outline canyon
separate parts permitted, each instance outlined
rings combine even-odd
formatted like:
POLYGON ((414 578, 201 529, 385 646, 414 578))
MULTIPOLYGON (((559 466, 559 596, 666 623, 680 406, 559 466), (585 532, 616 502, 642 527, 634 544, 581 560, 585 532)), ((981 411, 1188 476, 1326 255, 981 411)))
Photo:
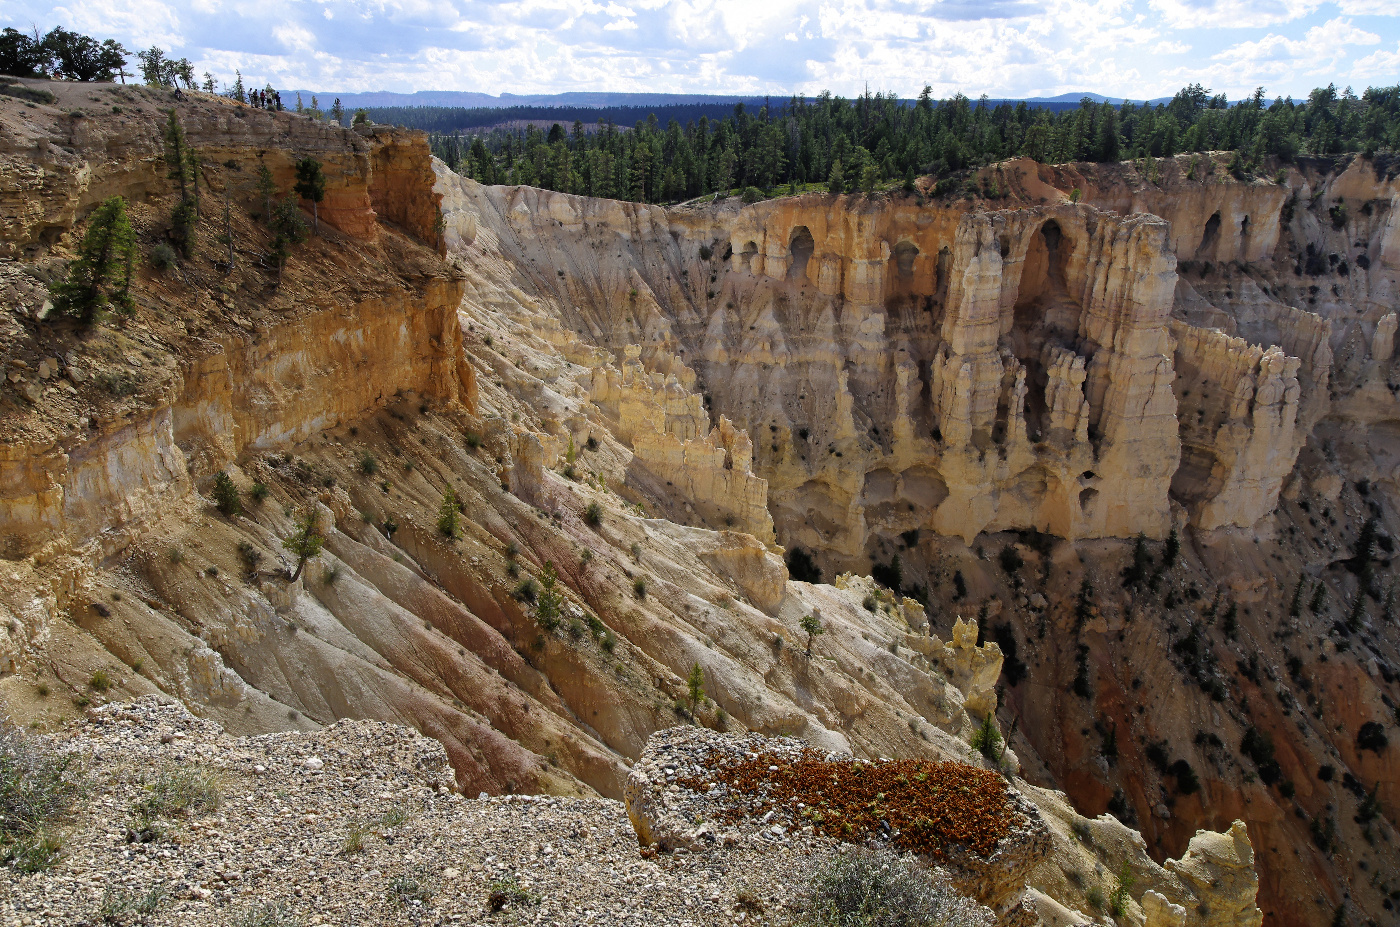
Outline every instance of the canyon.
POLYGON ((151 89, 57 85, 54 107, 0 99, 0 347, 7 382, 0 395, 0 697, 15 720, 55 726, 91 702, 165 694, 234 735, 318 730, 343 717, 398 722, 441 741, 461 791, 620 797, 653 732, 685 723, 803 740, 860 757, 954 758, 1001 769, 1043 819, 1051 848, 1024 880, 1035 917, 1059 926, 1094 920, 1123 866, 1135 876, 1124 920, 1156 926, 1394 920, 1400 648, 1391 587, 1400 433, 1393 362, 1400 267, 1400 164, 1354 156, 1273 165, 1237 179, 1222 154, 1107 165, 1007 162, 980 169, 957 194, 820 195, 653 206, 474 183, 433 160, 421 135, 374 125, 348 130, 199 95, 177 105, 151 89), (143 250, 160 242, 175 191, 164 170, 159 125, 172 105, 203 162, 199 256, 165 272, 142 262, 135 313, 87 330, 49 316, 46 294, 99 201, 125 196, 143 250), (321 226, 275 281, 262 260, 269 238, 253 177, 262 163, 285 194, 297 157, 320 159, 329 180, 321 226), (326 547, 293 582, 282 540, 314 512, 326 547), (210 499, 220 471, 242 492, 242 513, 219 512, 210 499), (541 622, 538 596, 552 575, 562 597, 557 621, 541 622), (989 722, 1008 749, 986 757, 968 745, 989 722), (698 666, 707 703, 688 703, 687 678, 698 666))

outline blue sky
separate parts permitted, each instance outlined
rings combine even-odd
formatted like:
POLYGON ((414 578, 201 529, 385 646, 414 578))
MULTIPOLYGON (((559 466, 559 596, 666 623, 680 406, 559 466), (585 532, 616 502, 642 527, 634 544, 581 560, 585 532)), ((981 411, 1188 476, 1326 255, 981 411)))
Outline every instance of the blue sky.
POLYGON ((494 93, 540 93, 591 90, 697 93, 858 93, 864 86, 911 96, 929 83, 939 97, 961 92, 1016 97, 1088 91, 1132 98, 1159 97, 1195 81, 1235 99, 1262 85, 1272 98, 1335 81, 1338 88, 1400 83, 1400 0, 830 0, 261 0, 0 0, 0 20, 18 27, 62 25, 137 48, 157 44, 222 79, 238 68, 254 83, 332 91, 451 89, 494 93))

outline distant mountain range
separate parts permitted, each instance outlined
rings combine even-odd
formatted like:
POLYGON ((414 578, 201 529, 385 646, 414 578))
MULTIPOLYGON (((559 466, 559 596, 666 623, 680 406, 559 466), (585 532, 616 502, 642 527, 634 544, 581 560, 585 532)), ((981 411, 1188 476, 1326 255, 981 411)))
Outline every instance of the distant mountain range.
MULTIPOLYGON (((381 91, 346 93, 300 90, 286 96, 300 92, 307 105, 314 94, 323 108, 328 108, 337 96, 346 109, 381 107, 419 107, 507 108, 521 106, 575 108, 604 108, 626 106, 727 105, 742 102, 747 106, 762 105, 765 98, 779 104, 789 99, 787 95, 732 95, 589 92, 573 92, 554 94, 520 95, 505 93, 495 96, 483 93, 463 91, 420 91, 412 93, 381 91)), ((1058 110, 1077 107, 1082 98, 1087 97, 1097 103, 1121 104, 1124 99, 1086 92, 1061 94, 1057 96, 1025 98, 1026 104, 1058 110)), ((999 98, 988 101, 994 105, 1003 102, 1019 103, 1020 98, 999 98)), ((1168 102, 1171 98, 1166 97, 1149 101, 1154 104, 1168 102)))

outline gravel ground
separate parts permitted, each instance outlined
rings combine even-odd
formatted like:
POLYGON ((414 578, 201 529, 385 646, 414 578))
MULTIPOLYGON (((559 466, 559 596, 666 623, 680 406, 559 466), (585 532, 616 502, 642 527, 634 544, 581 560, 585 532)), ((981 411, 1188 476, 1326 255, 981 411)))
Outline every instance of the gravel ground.
POLYGON ((319 732, 232 738, 177 706, 146 700, 105 706, 51 738, 56 746, 84 754, 88 788, 65 833, 63 857, 49 870, 27 876, 0 869, 0 923, 7 925, 227 925, 231 927, 280 927, 292 925, 449 924, 631 925, 788 924, 815 849, 795 845, 741 846, 718 853, 643 858, 621 802, 520 796, 469 799, 448 790, 452 777, 440 744, 411 730, 374 722, 341 722, 319 732), (210 781, 218 806, 198 806, 210 781), (504 905, 492 912, 489 903, 494 887, 504 905), (174 808, 193 796, 194 808, 182 812, 174 808))

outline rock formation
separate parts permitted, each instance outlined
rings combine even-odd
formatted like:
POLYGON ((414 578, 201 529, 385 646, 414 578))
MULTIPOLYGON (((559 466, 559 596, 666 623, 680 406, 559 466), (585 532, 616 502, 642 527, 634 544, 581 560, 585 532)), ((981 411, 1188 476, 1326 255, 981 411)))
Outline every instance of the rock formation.
POLYGON ((1292 470, 1306 434, 1297 427, 1300 388, 1297 375, 1300 362, 1275 346, 1265 350, 1219 332, 1174 322, 1171 329, 1176 339, 1176 391, 1179 397, 1184 461, 1173 478, 1172 493, 1190 508, 1193 523, 1208 530, 1226 525, 1250 527, 1275 508, 1282 483, 1292 470))
POLYGON ((673 374, 649 373, 640 360, 641 346, 627 345, 621 373, 609 364, 593 369, 589 398, 616 423, 617 434, 631 445, 636 464, 646 475, 637 477, 656 486, 666 484, 658 496, 677 496, 705 523, 737 528, 771 544, 774 539, 772 519, 767 506, 767 483, 752 474, 753 450, 748 434, 737 431, 723 415, 712 430, 700 395, 694 391, 695 373, 677 362, 682 379, 673 374))
MULTIPOLYGON (((627 812, 641 845, 666 851, 715 852, 744 843, 761 847, 796 840, 818 843, 824 814, 839 815, 845 797, 821 792, 824 782, 808 781, 820 775, 839 775, 840 768, 875 770, 845 755, 815 752, 801 741, 756 737, 733 738, 702 729, 681 727, 655 734, 629 775, 625 797, 627 812), (747 762, 767 764, 760 782, 731 785, 725 773, 747 762), (786 792, 795 788, 810 802, 825 794, 831 804, 825 809, 787 800, 786 792)), ((960 892, 993 910, 999 925, 1034 925, 1036 915, 1025 905, 1026 877, 1050 851, 1049 834, 1034 806, 1015 791, 1003 788, 971 817, 1006 819, 988 848, 977 847, 974 834, 949 835, 930 856, 960 892)), ((899 846, 899 832, 891 832, 886 824, 883 839, 899 846)), ((948 818, 962 820, 958 809, 949 807, 948 818)), ((852 833, 851 843, 873 836, 852 833)), ((892 807, 892 816, 905 813, 892 807)))
POLYGON ((82 704, 165 692, 235 734, 320 729, 348 716, 406 724, 441 741, 461 790, 619 796, 652 735, 685 720, 771 737, 794 734, 825 755, 969 762, 1003 771, 1051 827, 1055 851, 1023 881, 1047 924, 1082 924, 1112 901, 1125 860, 1134 878, 1123 923, 1183 926, 1209 916, 1281 927, 1324 927, 1341 903, 1348 917, 1384 919, 1397 861, 1388 810, 1400 802, 1393 719, 1400 653, 1388 594, 1400 474, 1393 347, 1396 183, 1385 158, 1306 158, 1236 181, 1219 157, 1110 165, 992 166, 1009 198, 806 195, 742 206, 731 200, 664 208, 473 184, 430 160, 422 137, 376 127, 353 132, 193 94, 176 108, 202 158, 205 200, 228 198, 236 258, 229 268, 216 222, 200 223, 197 257, 163 272, 144 260, 135 279, 136 312, 78 333, 47 300, 95 203, 126 195, 144 257, 163 239, 176 193, 157 166, 162 95, 57 82, 62 106, 0 111, 0 294, 0 696, 18 720, 56 728, 82 704), (259 260, 271 244, 251 182, 261 162, 285 192, 296 158, 321 159, 330 180, 322 234, 295 249, 280 279, 259 260), (314 514, 326 546, 301 569, 282 543, 314 514), (70 119, 88 93, 107 94, 122 111, 70 119), (1259 902, 1239 838, 1196 835, 1247 824, 1259 902))
MULTIPOLYGON (((564 318, 618 355, 640 344, 624 364, 645 366, 679 354, 704 388, 708 409, 731 420, 753 442, 755 472, 765 480, 779 541, 816 551, 835 568, 859 564, 875 539, 922 528, 971 540, 979 531, 1031 526, 1070 537, 1166 535, 1169 484, 1178 451, 1167 330, 1174 276, 1164 225, 1144 216, 1124 220, 1076 206, 984 214, 843 202, 844 223, 832 223, 819 196, 786 200, 741 211, 671 212, 539 192, 486 188, 443 174, 449 222, 491 232, 502 253, 530 255, 548 238, 549 259, 580 268, 557 284, 564 318), (670 237, 632 241, 627 227, 666 219, 670 237), (623 236, 623 260, 594 252, 613 236, 623 236)), ((640 371, 594 380, 597 401, 622 404, 620 388, 650 383, 640 371)), ((662 426, 684 442, 704 412, 692 404, 662 426)), ((665 386, 684 402, 685 381, 665 386)))

